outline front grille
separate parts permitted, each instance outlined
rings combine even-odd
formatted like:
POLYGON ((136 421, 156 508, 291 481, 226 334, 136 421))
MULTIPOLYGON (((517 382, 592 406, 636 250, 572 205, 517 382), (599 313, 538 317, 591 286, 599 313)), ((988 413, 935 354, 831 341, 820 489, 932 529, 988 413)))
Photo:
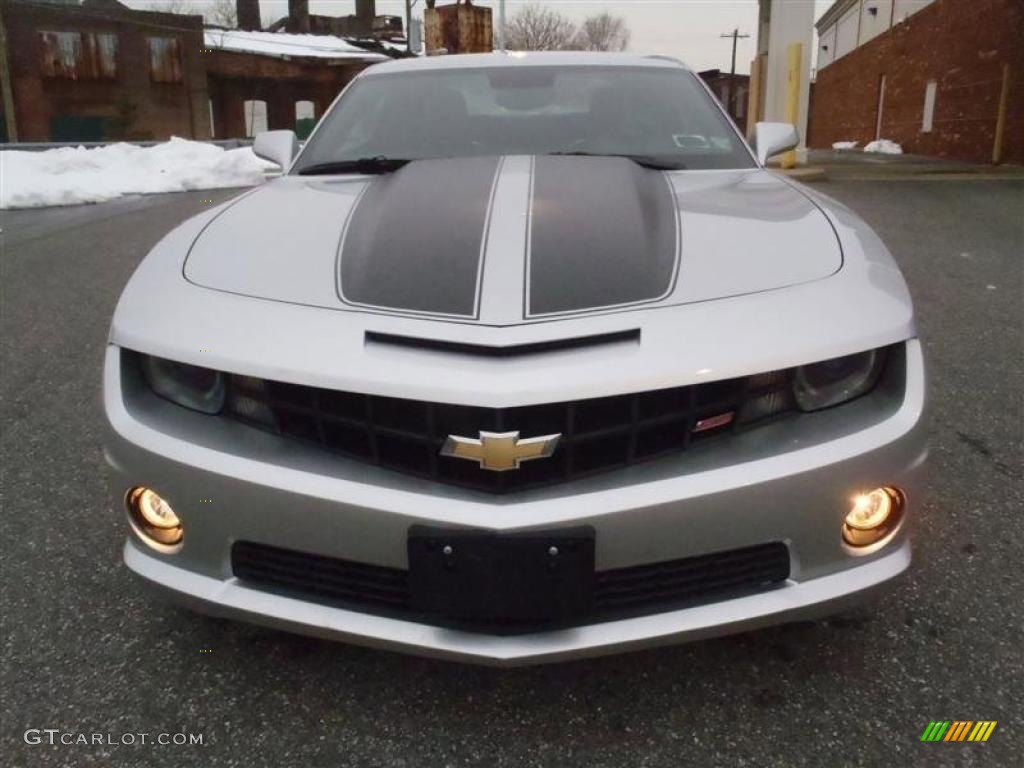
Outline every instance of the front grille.
MULTIPOLYGON (((546 625, 512 625, 502 622, 475 620, 471 617, 455 622, 415 611, 411 605, 407 571, 294 551, 245 541, 234 543, 231 555, 234 576, 260 589, 367 613, 425 623, 500 634, 514 634, 566 626, 554 620, 546 625)), ((579 625, 654 614, 767 589, 788 579, 790 572, 789 550, 785 543, 776 542, 660 563, 596 572, 592 613, 575 623, 579 625)))
POLYGON ((763 416, 776 415, 792 408, 789 392, 790 371, 779 372, 633 394, 509 408, 482 408, 343 392, 235 375, 229 376, 228 413, 238 419, 289 438, 305 441, 367 463, 442 482, 492 493, 506 493, 574 479, 679 452, 716 435, 727 433, 763 416), (497 472, 481 469, 475 462, 439 455, 447 435, 476 438, 480 431, 501 432, 516 430, 524 437, 562 433, 554 456, 524 463, 516 472, 497 472))

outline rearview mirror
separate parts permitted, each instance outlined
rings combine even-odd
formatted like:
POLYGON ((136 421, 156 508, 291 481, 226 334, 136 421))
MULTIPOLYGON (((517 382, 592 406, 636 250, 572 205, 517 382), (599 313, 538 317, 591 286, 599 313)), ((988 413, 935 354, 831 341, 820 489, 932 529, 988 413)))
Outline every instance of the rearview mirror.
POLYGON ((757 122, 755 129, 755 147, 758 161, 761 165, 765 164, 768 158, 780 153, 793 149, 799 144, 799 135, 796 128, 793 124, 780 122, 757 122))
POLYGON ((253 146, 253 151, 257 156, 280 165, 283 172, 287 170, 298 149, 298 142, 296 134, 290 130, 275 130, 260 133, 256 135, 253 146))

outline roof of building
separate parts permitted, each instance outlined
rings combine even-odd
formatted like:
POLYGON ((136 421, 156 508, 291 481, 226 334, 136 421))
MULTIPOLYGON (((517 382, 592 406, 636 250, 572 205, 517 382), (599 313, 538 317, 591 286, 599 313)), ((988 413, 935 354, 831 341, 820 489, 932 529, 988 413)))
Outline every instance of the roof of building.
POLYGON ((815 26, 819 32, 829 27, 852 7, 857 4, 858 0, 836 0, 832 4, 815 23, 815 26))
POLYGON ((737 79, 749 79, 749 74, 725 72, 718 68, 712 68, 714 69, 703 70, 696 73, 703 78, 712 78, 723 77, 737 79))
POLYGON ((223 50, 286 58, 351 59, 373 62, 389 60, 389 56, 368 51, 341 38, 329 35, 295 34, 209 28, 205 28, 205 45, 223 50))
POLYGON ((367 73, 379 74, 402 71, 421 71, 427 69, 445 69, 508 66, 553 66, 634 66, 688 69, 681 61, 668 56, 619 53, 565 51, 539 51, 519 52, 510 51, 489 53, 441 55, 393 60, 373 67, 367 73))

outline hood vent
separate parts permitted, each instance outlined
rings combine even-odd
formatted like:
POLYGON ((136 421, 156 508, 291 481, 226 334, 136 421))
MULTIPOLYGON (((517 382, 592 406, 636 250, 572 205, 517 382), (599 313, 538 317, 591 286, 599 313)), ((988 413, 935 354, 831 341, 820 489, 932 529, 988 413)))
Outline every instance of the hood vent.
POLYGON ((493 346, 396 335, 371 331, 366 331, 365 340, 367 345, 384 345, 436 351, 480 357, 502 358, 515 357, 574 349, 579 349, 618 343, 640 343, 640 329, 628 330, 595 335, 502 346, 493 346))

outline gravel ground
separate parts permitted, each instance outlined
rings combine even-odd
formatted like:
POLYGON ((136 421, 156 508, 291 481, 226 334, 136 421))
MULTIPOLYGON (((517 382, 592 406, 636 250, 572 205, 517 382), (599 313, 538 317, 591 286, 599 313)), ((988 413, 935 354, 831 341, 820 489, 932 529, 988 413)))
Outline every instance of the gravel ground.
POLYGON ((119 564, 123 528, 117 501, 109 497, 101 450, 100 365, 109 320, 120 290, 143 253, 175 223, 230 194, 206 192, 124 200, 99 206, 2 214, 0 371, 2 489, 2 749, 5 765, 594 766, 1021 765, 1024 746, 1022 650, 1022 463, 1024 180, 827 181, 820 188, 850 205, 878 229, 902 265, 915 296, 931 377, 931 489, 918 508, 913 569, 880 602, 829 620, 781 627, 734 637, 592 661, 509 671, 474 668, 333 644, 202 617, 159 603, 119 564), (109 745, 26 745, 24 732, 48 727, 75 734, 201 733, 203 746, 109 745), (987 744, 921 744, 918 737, 932 719, 992 719, 1000 722, 987 744))

